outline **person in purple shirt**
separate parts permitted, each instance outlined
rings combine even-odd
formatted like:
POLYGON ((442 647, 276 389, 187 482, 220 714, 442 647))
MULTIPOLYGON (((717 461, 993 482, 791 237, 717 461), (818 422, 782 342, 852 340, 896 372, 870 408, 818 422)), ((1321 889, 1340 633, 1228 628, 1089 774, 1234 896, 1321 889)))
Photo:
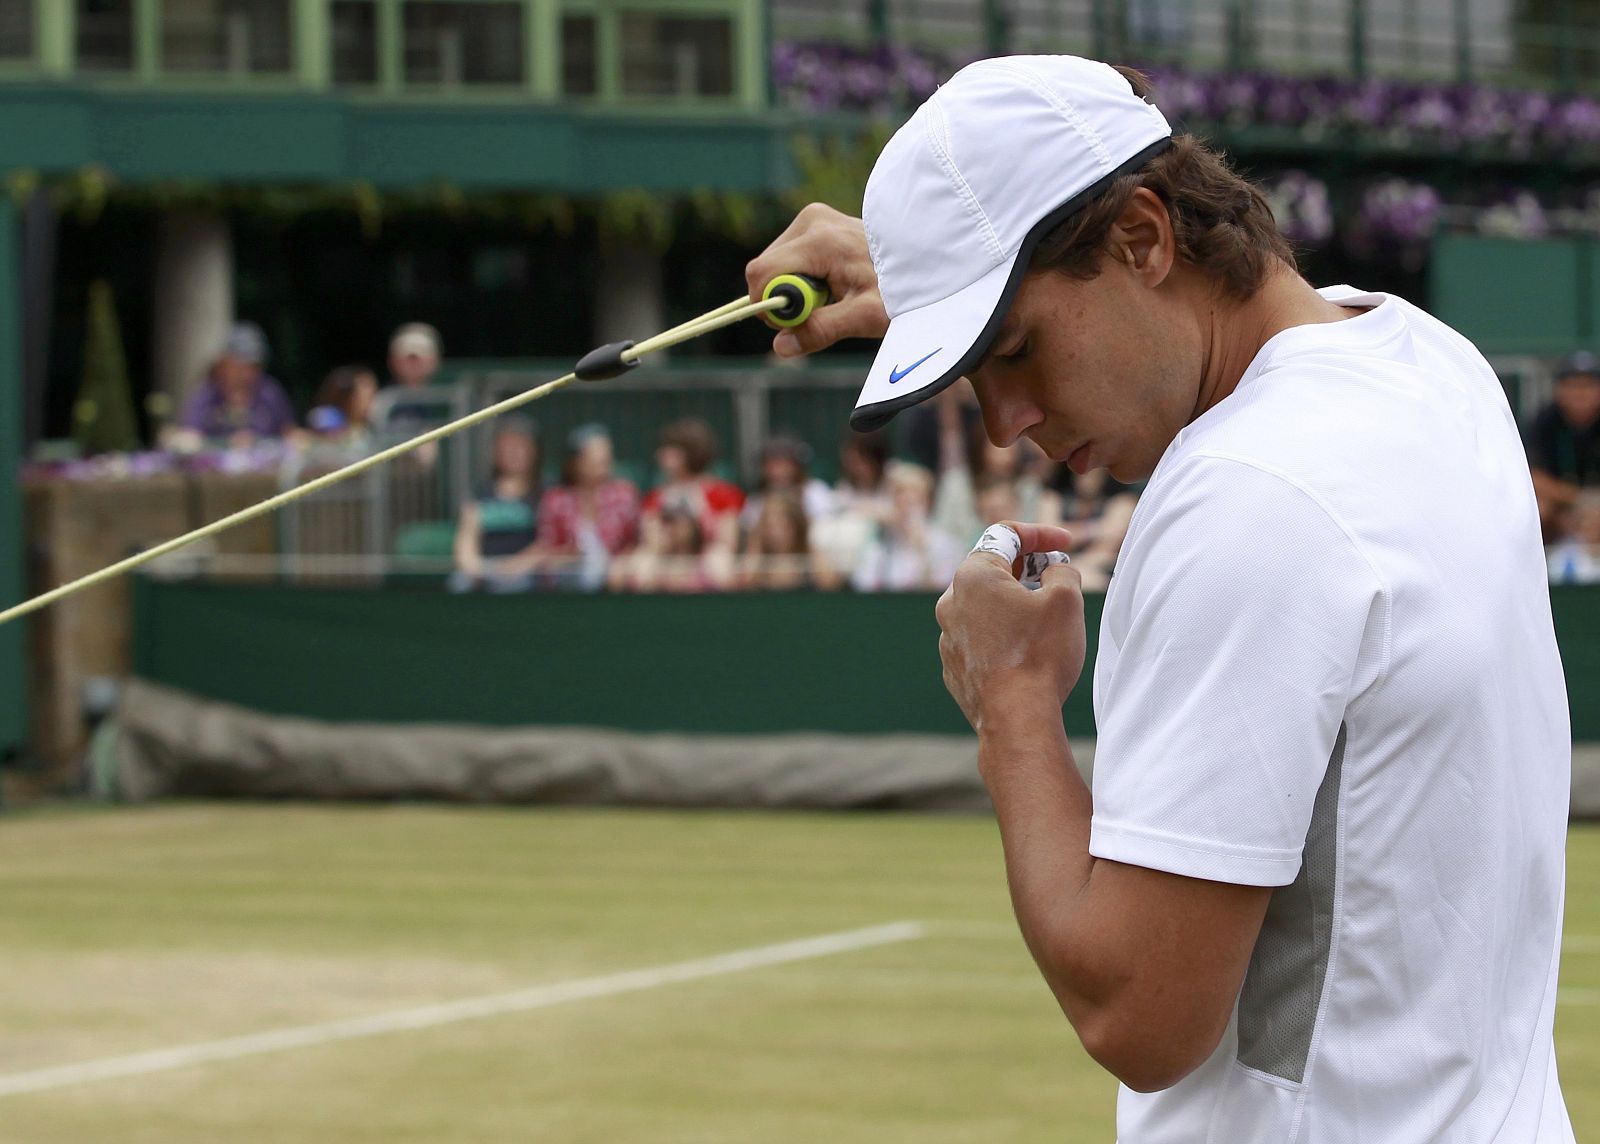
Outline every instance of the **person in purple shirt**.
POLYGON ((246 444, 255 439, 286 437, 296 432, 294 410, 280 382, 263 372, 269 345, 259 325, 242 320, 231 327, 223 349, 205 380, 186 402, 181 419, 182 426, 209 439, 226 439, 235 444, 246 444))

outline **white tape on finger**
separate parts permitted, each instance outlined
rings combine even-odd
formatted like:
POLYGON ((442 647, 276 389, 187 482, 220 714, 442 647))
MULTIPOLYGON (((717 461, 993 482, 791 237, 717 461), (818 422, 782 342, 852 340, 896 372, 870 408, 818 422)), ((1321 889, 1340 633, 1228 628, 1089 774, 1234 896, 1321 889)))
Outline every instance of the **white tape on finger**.
MULTIPOLYGON (((1008 525, 997 524, 987 527, 972 551, 993 553, 1000 556, 1009 564, 1013 564, 1022 553, 1022 542, 1018 533, 1008 525)), ((1058 551, 1028 553, 1024 558, 1020 582, 1030 589, 1039 587, 1044 570, 1052 565, 1071 563, 1067 553, 1058 551)))
POLYGON ((1022 542, 1019 534, 1009 526, 1004 524, 994 524, 985 529, 972 551, 977 552, 989 552, 1000 556, 1008 563, 1014 563, 1022 551, 1022 542))
POLYGON ((1071 564, 1070 557, 1067 553, 1058 551, 1028 553, 1024 560, 1022 582, 1029 587, 1037 586, 1045 570, 1052 565, 1071 564))

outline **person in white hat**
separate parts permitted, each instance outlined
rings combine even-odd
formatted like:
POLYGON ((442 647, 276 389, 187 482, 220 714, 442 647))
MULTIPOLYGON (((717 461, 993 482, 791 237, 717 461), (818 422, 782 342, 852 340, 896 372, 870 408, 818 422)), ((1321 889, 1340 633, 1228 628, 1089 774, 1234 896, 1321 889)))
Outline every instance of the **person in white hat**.
POLYGON ((945 681, 978 734, 979 767, 994 800, 1018 924, 1044 976, 1090 1053, 1121 1080, 1117 1127, 1122 1143, 1571 1142, 1552 1049, 1571 756, 1566 696, 1549 607, 1535 498, 1513 419, 1493 371, 1467 340, 1400 297, 1306 284, 1261 195, 1195 138, 1173 133, 1136 74, 1074 57, 988 59, 965 68, 920 107, 884 148, 866 189, 862 220, 813 205, 747 269, 754 290, 782 271, 825 277, 838 301, 774 342, 786 357, 857 335, 883 338, 852 421, 866 428, 968 376, 996 444, 1025 435, 1078 472, 1104 465, 1119 480, 1149 479, 1106 594, 1093 686, 1097 740, 1091 789, 1079 777, 1060 711, 1086 656, 1080 581, 1068 563, 1045 567, 1040 591, 1025 590, 1011 556, 1065 547, 1062 530, 1018 523, 967 558, 937 607, 945 681))
POLYGON ((419 389, 430 384, 440 365, 441 349, 438 331, 431 325, 421 322, 411 322, 398 327, 391 337, 389 345, 389 369, 395 385, 411 389, 419 389))

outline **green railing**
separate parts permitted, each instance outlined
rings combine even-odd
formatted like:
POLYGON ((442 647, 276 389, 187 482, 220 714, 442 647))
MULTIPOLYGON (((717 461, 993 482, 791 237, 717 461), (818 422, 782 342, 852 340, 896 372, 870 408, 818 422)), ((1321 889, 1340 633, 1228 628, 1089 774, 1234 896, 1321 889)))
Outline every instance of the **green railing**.
POLYGON ((904 45, 948 53, 957 58, 1012 52, 1074 52, 1105 59, 1170 62, 1201 70, 1260 68, 1275 71, 1404 76, 1444 81, 1573 88, 1600 84, 1600 3, 1582 0, 1356 0, 1034 0, 773 0, 773 27, 779 37, 904 45))
POLYGON ((1018 51, 1071 51, 1114 60, 1160 60, 1204 70, 1245 68, 1576 88, 1600 84, 1600 2, 1591 0, 1082 0, 236 0, 11 0, 0 4, 0 78, 63 78, 184 89, 221 85, 256 90, 344 90, 394 96, 566 99, 627 106, 765 106, 772 38, 899 44, 946 52, 954 58, 1018 51))
POLYGON ((640 106, 763 106, 767 97, 767 36, 764 5, 756 0, 233 0, 10 0, 0 4, 0 78, 71 78, 89 82, 189 89, 222 85, 252 90, 345 91, 393 96, 571 99, 640 106))

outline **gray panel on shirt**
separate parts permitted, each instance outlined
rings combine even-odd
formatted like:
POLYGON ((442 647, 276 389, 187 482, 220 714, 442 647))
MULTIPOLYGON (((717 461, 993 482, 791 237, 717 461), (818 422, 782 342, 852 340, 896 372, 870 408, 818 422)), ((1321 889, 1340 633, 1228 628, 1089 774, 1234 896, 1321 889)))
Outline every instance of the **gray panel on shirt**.
POLYGON ((1249 1068, 1299 1084, 1303 1080, 1325 979, 1332 928, 1337 856, 1337 811, 1347 728, 1341 724, 1325 775, 1315 798, 1301 866, 1296 881, 1273 892, 1242 988, 1238 1005, 1238 1061, 1249 1068))

